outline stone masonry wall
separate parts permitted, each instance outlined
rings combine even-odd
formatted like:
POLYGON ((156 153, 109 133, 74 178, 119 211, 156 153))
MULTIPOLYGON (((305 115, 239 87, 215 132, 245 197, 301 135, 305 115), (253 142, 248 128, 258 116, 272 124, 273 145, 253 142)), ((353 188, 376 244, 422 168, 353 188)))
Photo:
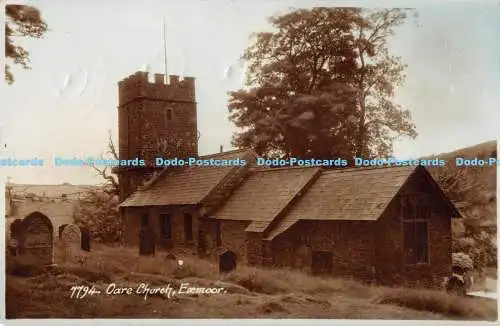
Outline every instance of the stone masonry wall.
POLYGON ((417 173, 407 184, 398 195, 407 195, 430 194, 432 199, 431 204, 432 213, 428 220, 428 246, 429 264, 406 265, 404 258, 404 249, 403 226, 401 211, 401 200, 400 196, 395 197, 391 202, 383 215, 377 222, 376 251, 376 268, 378 281, 383 284, 402 284, 409 286, 440 287, 444 277, 449 276, 451 271, 451 217, 446 215, 445 210, 439 197, 431 192, 431 188, 419 187, 420 180, 417 173))
MULTIPOLYGON (((195 95, 195 78, 186 77, 182 80, 177 76, 171 76, 168 84, 164 83, 164 74, 155 74, 155 83, 149 83, 147 72, 138 72, 119 82, 119 105, 118 109, 119 133, 119 159, 133 159, 137 157, 145 160, 150 164, 154 163, 154 159, 159 156, 181 157, 198 156, 198 144, 197 115, 195 95)), ((140 178, 137 171, 133 173, 128 173, 120 178, 122 182, 122 199, 126 197, 136 189, 136 181, 128 182, 123 179, 140 178)))
POLYGON ((199 222, 199 216, 195 207, 181 209, 173 207, 143 207, 139 208, 125 208, 125 233, 124 237, 126 245, 133 245, 135 246, 139 244, 139 232, 141 228, 142 217, 145 213, 149 214, 149 226, 155 230, 158 250, 167 250, 171 252, 193 255, 197 253, 198 246, 199 222), (161 234, 160 221, 160 214, 167 213, 171 215, 171 240, 161 234), (192 216, 193 226, 193 240, 188 242, 185 238, 184 227, 184 214, 189 212, 192 216))
POLYGON ((372 266, 374 259, 374 222, 366 221, 299 221, 289 229, 274 239, 272 245, 274 266, 290 267, 310 272, 312 260, 311 256, 313 251, 328 251, 333 253, 332 270, 332 276, 343 277, 355 277, 371 281, 373 277, 372 266))
POLYGON ((211 259, 217 260, 219 255, 227 250, 233 251, 237 256, 237 264, 247 264, 246 234, 245 230, 249 222, 247 221, 238 221, 218 220, 206 218, 202 221, 201 226, 204 237, 205 245, 204 256, 211 259), (216 236, 216 227, 218 221, 220 223, 221 237, 221 245, 217 247, 216 236))

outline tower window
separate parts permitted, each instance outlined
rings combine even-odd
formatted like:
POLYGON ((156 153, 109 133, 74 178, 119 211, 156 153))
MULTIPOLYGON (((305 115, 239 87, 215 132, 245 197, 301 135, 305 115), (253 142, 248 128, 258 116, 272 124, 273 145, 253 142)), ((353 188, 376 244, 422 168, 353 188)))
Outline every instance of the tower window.
POLYGON ((166 111, 166 115, 167 121, 170 121, 172 118, 172 109, 171 111, 170 109, 166 111))

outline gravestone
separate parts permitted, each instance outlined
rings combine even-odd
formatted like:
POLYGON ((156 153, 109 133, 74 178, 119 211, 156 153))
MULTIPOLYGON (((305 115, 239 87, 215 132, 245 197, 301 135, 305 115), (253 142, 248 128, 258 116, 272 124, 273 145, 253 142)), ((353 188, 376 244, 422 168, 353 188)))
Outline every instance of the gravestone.
POLYGON ((139 254, 143 256, 153 256, 155 255, 156 243, 156 234, 152 228, 148 227, 145 227, 141 229, 139 236, 139 254))
POLYGON ((90 241, 91 243, 91 238, 90 231, 88 228, 84 227, 82 228, 80 228, 81 236, 81 243, 80 243, 82 251, 90 252, 91 250, 90 241))
POLYGON ((81 241, 82 235, 78 226, 73 224, 70 224, 65 226, 61 233, 61 237, 60 239, 65 249, 69 250, 74 253, 80 252, 81 248, 81 241))
POLYGON ((68 224, 64 224, 60 226, 59 225, 58 232, 59 239, 62 239, 62 233, 64 229, 68 224))
POLYGON ((10 225, 10 238, 8 244, 8 248, 11 255, 16 256, 18 255, 20 251, 20 247, 23 241, 24 233, 24 225, 21 219, 17 219, 11 224, 10 225))
POLYGON ((35 265, 53 265, 53 227, 51 221, 44 215, 40 213, 33 213, 23 220, 24 231, 23 242, 20 249, 20 254, 28 259, 29 263, 35 265))
POLYGON ((237 257, 235 253, 231 251, 227 251, 225 252, 219 256, 219 269, 220 273, 226 273, 230 272, 236 268, 236 261, 237 257))

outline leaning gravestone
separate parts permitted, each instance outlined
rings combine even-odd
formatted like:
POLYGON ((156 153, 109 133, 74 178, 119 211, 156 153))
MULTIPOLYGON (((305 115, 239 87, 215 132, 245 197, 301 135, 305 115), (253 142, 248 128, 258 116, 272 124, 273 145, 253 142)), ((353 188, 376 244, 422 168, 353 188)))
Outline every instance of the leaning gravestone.
POLYGON ((80 229, 77 225, 71 224, 65 226, 61 233, 61 241, 65 249, 72 252, 73 253, 78 253, 81 249, 81 239, 82 235, 81 234, 80 229))
POLYGON ((38 213, 34 213, 23 220, 24 230, 23 242, 20 254, 25 257, 30 264, 37 265, 53 265, 53 227, 49 219, 43 215, 38 213))
POLYGON ((155 255, 156 243, 156 234, 153 229, 149 227, 146 227, 141 229, 139 236, 139 254, 143 256, 153 256, 155 255))

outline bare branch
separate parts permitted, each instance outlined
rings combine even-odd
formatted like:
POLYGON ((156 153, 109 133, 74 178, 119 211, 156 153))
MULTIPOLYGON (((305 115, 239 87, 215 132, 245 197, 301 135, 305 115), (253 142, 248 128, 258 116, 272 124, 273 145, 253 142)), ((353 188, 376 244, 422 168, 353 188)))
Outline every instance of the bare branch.
POLYGON ((108 166, 107 166, 103 169, 101 169, 95 166, 93 166, 93 168, 97 173, 100 176, 105 180, 105 185, 107 184, 111 186, 112 188, 111 192, 118 193, 119 187, 119 185, 115 178, 112 174, 108 173, 108 166))
POLYGON ((109 129, 108 140, 108 153, 112 155, 116 160, 119 160, 119 156, 115 146, 112 138, 112 134, 110 130, 109 129))

